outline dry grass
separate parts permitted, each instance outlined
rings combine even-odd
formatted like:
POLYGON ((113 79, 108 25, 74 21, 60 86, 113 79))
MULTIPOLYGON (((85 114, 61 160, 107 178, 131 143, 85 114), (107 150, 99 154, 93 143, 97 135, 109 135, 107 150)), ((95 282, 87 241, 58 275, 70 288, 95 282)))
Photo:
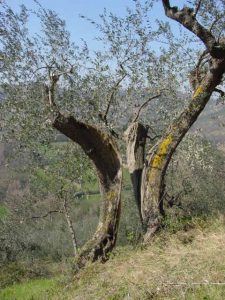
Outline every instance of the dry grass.
MULTIPOLYGON (((129 248, 118 249, 112 258, 105 264, 95 263, 79 273, 67 287, 63 289, 63 299, 80 299, 84 300, 97 299, 192 299, 225 299, 225 233, 223 219, 214 222, 204 229, 196 227, 186 232, 182 231, 175 234, 161 233, 148 247, 135 249, 129 248)), ((61 293, 53 298, 56 299, 62 299, 61 293)))
MULTIPOLYGON (((157 236, 148 247, 122 247, 117 249, 107 263, 103 264, 99 263, 91 264, 71 279, 70 260, 63 264, 57 264, 57 268, 50 266, 54 278, 31 279, 29 273, 27 278, 22 271, 21 280, 16 280, 17 284, 7 286, 0 293, 0 299, 11 300, 16 299, 53 300, 99 300, 138 299, 142 300, 153 299, 202 300, 218 300, 225 299, 225 227, 223 218, 215 218, 210 221, 198 219, 185 224, 181 230, 175 232, 174 227, 168 227, 157 236)), ((42 271, 42 265, 38 264, 40 271, 42 271)), ((13 275, 8 270, 9 276, 13 275)), ((15 273, 13 278, 17 277, 15 273)))

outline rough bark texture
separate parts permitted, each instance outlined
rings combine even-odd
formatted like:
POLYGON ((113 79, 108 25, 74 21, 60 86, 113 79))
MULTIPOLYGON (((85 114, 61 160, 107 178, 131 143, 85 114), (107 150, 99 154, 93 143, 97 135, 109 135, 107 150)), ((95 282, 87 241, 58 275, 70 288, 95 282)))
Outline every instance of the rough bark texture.
POLYGON ((147 128, 137 122, 133 122, 127 129, 124 134, 126 142, 127 148, 127 164, 128 168, 131 178, 135 199, 139 212, 141 220, 142 222, 141 205, 141 185, 142 171, 144 166, 145 148, 147 132, 147 128))
POLYGON ((165 11, 166 16, 180 23, 186 28, 197 36, 205 45, 212 57, 221 59, 224 57, 225 53, 225 45, 218 42, 216 38, 213 35, 208 29, 203 27, 197 20, 193 10, 192 8, 186 7, 180 10, 179 11, 177 7, 172 7, 169 0, 162 0, 162 1, 165 11))
POLYGON ((107 256, 107 253, 112 250, 116 242, 119 221, 120 213, 120 200, 122 177, 121 158, 116 145, 111 136, 95 127, 78 121, 72 116, 59 113, 53 124, 55 128, 81 146, 87 155, 93 162, 96 168, 99 180, 101 194, 103 199, 102 204, 99 223, 96 231, 92 238, 84 246, 79 255, 76 262, 78 268, 83 267, 88 260, 93 261, 100 259, 106 260, 107 256))
POLYGON ((189 105, 178 118, 173 123, 167 131, 163 138, 152 148, 148 154, 147 161, 142 174, 142 192, 141 190, 142 214, 143 220, 148 229, 145 237, 145 241, 148 242, 151 237, 159 227, 163 213, 164 179, 166 171, 172 155, 179 144, 191 126, 196 120, 201 112, 203 110, 216 86, 220 83, 225 70, 225 59, 213 59, 212 64, 202 83, 198 86, 191 100, 189 105))

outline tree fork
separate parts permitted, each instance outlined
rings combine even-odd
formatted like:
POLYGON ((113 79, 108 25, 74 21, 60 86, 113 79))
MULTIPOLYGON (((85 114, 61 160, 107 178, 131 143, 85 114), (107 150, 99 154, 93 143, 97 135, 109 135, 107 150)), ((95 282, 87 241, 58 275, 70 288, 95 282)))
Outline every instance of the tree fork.
POLYGON ((84 266, 88 260, 93 261, 98 260, 96 259, 106 260, 108 252, 112 250, 116 243, 120 214, 120 203, 122 179, 122 164, 120 155, 116 144, 111 136, 95 127, 76 120, 73 116, 60 113, 59 112, 53 123, 53 127, 81 146, 84 151, 93 162, 96 168, 99 180, 100 190, 103 199, 101 209, 99 223, 96 231, 92 238, 83 246, 76 261, 77 268, 80 268, 84 266))

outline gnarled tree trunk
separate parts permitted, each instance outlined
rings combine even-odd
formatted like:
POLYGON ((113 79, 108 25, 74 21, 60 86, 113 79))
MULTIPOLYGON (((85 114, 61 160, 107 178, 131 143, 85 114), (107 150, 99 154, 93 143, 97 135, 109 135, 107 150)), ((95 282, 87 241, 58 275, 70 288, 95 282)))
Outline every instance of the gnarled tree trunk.
POLYGON ((212 93, 220 82, 225 71, 225 59, 212 59, 212 63, 210 68, 201 84, 197 88, 193 96, 189 105, 172 124, 164 136, 149 152, 143 172, 142 177, 141 197, 142 209, 142 215, 143 221, 146 225, 147 229, 144 240, 147 242, 160 226, 162 216, 164 215, 163 207, 164 183, 165 174, 169 163, 174 152, 181 141, 193 123, 195 122, 209 100, 212 93))
POLYGON ((142 222, 141 205, 141 183, 142 173, 144 166, 145 152, 145 148, 147 133, 148 129, 142 124, 137 122, 133 122, 128 127, 124 134, 126 142, 127 151, 127 164, 130 175, 134 193, 135 200, 137 205, 140 217, 142 222))
POLYGON ((94 235, 84 246, 81 250, 76 261, 78 268, 84 266, 87 260, 94 261, 98 259, 106 260, 107 256, 107 253, 112 250, 116 242, 120 213, 120 201, 122 178, 122 167, 121 158, 115 142, 111 136, 95 127, 76 120, 73 116, 60 113, 58 115, 54 121, 53 126, 62 133, 81 146, 84 151, 93 162, 96 168, 99 180, 100 190, 103 199, 98 227, 94 235))

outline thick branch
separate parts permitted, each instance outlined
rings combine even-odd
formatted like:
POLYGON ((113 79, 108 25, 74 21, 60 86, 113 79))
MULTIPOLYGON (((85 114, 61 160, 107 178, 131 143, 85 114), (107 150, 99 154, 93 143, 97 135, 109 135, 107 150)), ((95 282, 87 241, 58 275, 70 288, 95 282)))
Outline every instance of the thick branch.
POLYGON ((99 223, 96 231, 93 237, 83 247, 76 261, 78 268, 83 267, 88 260, 94 261, 98 259, 106 260, 108 252, 112 250, 116 242, 118 226, 120 214, 120 199, 122 179, 122 165, 121 158, 116 145, 111 135, 104 132, 95 127, 76 120, 73 116, 59 113, 54 121, 53 126, 62 133, 81 146, 84 151, 93 162, 96 168, 99 180, 101 193, 103 198, 99 223))
POLYGON ((145 238, 147 242, 160 226, 162 216, 164 215, 163 205, 164 191, 165 185, 164 180, 167 168, 173 154, 181 141, 192 125, 196 120, 208 102, 214 90, 220 83, 225 72, 225 59, 223 60, 213 59, 209 70, 199 86, 197 87, 189 105, 171 125, 168 129, 166 133, 154 147, 149 151, 146 164, 142 174, 142 214, 143 220, 148 229, 145 238))
POLYGON ((166 16, 167 16, 172 19, 175 20, 181 24, 186 28, 197 36, 205 45, 207 49, 210 53, 212 57, 217 58, 224 58, 225 56, 225 45, 223 44, 219 44, 216 40, 212 33, 201 25, 196 19, 193 9, 186 7, 180 10, 179 11, 177 7, 171 7, 170 2, 169 0, 162 0, 166 16))
POLYGON ((127 164, 133 186, 134 194, 136 202, 139 212, 141 220, 142 222, 141 209, 141 183, 142 171, 144 166, 145 152, 145 147, 148 128, 137 122, 133 122, 128 127, 124 134, 126 142, 127 152, 127 164))
POLYGON ((111 137, 107 133, 100 131, 97 127, 90 125, 84 123, 76 120, 73 116, 59 113, 53 124, 55 128, 78 144, 79 144, 87 155, 94 163, 96 167, 99 176, 100 182, 106 189, 111 183, 115 178, 120 167, 120 163, 119 154, 116 146, 111 137))

